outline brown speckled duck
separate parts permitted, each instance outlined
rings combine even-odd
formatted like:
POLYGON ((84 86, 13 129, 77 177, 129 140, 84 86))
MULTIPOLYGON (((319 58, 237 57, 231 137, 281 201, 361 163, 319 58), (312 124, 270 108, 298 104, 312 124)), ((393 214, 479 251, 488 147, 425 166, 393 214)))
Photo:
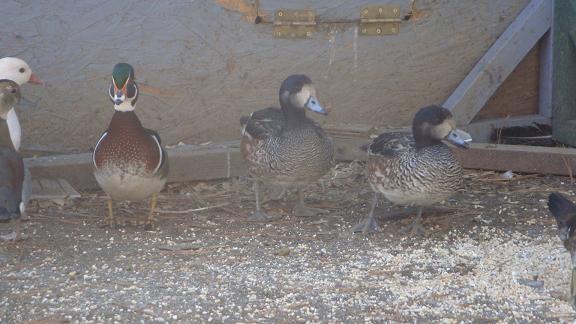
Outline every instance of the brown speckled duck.
POLYGON ((461 188, 463 180, 463 172, 462 167, 449 148, 443 141, 447 141, 460 148, 467 148, 471 137, 466 133, 457 129, 450 110, 437 106, 428 106, 419 110, 414 117, 412 128, 412 136, 406 133, 384 133, 375 138, 368 147, 368 155, 367 172, 370 185, 374 191, 371 209, 368 216, 353 228, 354 232, 370 232, 380 230, 373 216, 380 192, 390 202, 400 205, 410 205, 418 207, 416 220, 404 230, 409 230, 414 234, 425 232, 420 223, 423 207, 445 200, 461 188))
POLYGON ((0 81, 0 118, 4 122, 0 126, 0 220, 4 221, 9 220, 15 220, 15 231, 11 234, 0 237, 6 240, 18 240, 20 236, 20 217, 24 214, 29 191, 28 174, 25 169, 22 157, 18 152, 20 146, 21 136, 21 131, 18 118, 14 109, 21 97, 19 85, 14 81, 4 79, 0 81))
POLYGON ((138 87, 134 79, 134 71, 132 66, 126 63, 117 63, 113 70, 112 81, 109 90, 109 96, 114 105, 115 111, 108 128, 101 136, 95 147, 93 154, 94 174, 97 181, 101 187, 109 196, 108 206, 109 212, 107 223, 113 226, 117 225, 113 210, 113 200, 124 200, 133 201, 151 198, 150 213, 145 223, 147 229, 152 228, 154 221, 154 210, 156 206, 157 195, 164 187, 168 172, 168 160, 159 136, 155 131, 144 128, 134 111, 135 105, 138 98, 138 87))
POLYGON ((261 209, 259 195, 259 182, 263 182, 286 188, 297 188, 299 201, 294 208, 293 213, 298 216, 311 216, 324 211, 318 209, 305 206, 302 189, 315 182, 331 169, 334 163, 334 148, 332 140, 328 137, 320 126, 306 116, 305 109, 322 114, 327 114, 326 110, 319 104, 311 79, 304 75, 292 75, 282 82, 279 92, 279 99, 281 108, 267 108, 253 112, 249 117, 241 117, 241 123, 243 127, 241 145, 242 154, 247 163, 249 175, 254 179, 254 188, 256 199, 256 210, 249 219, 260 221, 270 219, 261 209))

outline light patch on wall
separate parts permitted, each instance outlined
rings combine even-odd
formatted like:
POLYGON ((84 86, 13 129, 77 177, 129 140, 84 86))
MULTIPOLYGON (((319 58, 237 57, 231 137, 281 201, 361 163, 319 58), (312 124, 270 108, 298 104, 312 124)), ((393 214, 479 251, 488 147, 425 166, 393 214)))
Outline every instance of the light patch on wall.
POLYGON ((253 5, 252 1, 244 0, 216 0, 217 4, 229 10, 239 12, 243 14, 245 19, 253 23, 258 15, 258 11, 257 6, 253 5))

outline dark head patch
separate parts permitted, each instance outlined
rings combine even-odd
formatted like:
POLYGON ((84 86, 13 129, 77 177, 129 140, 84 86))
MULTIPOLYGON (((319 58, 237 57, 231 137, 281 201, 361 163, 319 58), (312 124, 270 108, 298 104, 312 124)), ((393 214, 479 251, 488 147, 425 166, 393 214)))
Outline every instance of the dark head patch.
POLYGON ((134 70, 132 66, 130 64, 126 63, 119 63, 114 66, 112 76, 115 84, 117 88, 122 89, 126 83, 129 79, 133 81, 134 79, 134 70))
POLYGON ((289 94, 294 94, 300 92, 303 86, 309 84, 307 85, 312 84, 311 80, 308 76, 304 75, 292 75, 290 76, 284 80, 280 88, 280 95, 288 90, 289 94))
POLYGON ((413 121, 413 126, 420 125, 426 123, 433 125, 438 125, 442 123, 447 119, 451 118, 452 116, 451 112, 447 109, 436 105, 431 105, 433 106, 428 106, 420 109, 415 115, 413 121))

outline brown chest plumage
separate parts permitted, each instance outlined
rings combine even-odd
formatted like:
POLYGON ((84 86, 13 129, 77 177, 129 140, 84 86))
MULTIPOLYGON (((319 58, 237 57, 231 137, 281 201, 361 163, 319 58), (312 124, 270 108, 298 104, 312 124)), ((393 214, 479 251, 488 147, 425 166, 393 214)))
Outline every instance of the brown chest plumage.
POLYGON ((158 167, 161 157, 161 153, 159 145, 153 137, 150 131, 144 128, 134 112, 122 112, 116 111, 111 121, 108 129, 103 135, 95 148, 94 155, 94 163, 97 170, 109 165, 122 169, 129 169, 135 166, 144 167, 147 171, 152 172, 158 167))

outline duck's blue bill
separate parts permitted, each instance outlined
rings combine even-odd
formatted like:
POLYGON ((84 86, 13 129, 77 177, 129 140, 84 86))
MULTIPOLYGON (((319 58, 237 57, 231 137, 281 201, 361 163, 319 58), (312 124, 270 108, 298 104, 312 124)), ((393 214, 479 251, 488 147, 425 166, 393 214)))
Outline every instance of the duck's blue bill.
POLYGON ((469 146, 468 142, 469 143, 472 139, 470 135, 462 130, 454 129, 448 135, 445 139, 449 142, 460 148, 467 149, 469 146))
POLYGON ((328 113, 327 112, 319 103, 316 97, 314 96, 310 96, 310 97, 306 103, 305 105, 307 109, 308 109, 314 112, 326 115, 328 113))

